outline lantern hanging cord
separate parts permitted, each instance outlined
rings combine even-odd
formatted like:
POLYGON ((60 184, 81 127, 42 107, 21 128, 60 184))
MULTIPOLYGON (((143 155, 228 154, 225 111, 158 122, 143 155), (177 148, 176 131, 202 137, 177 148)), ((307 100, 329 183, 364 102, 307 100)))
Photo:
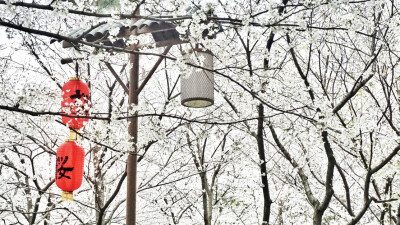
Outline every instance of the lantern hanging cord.
POLYGON ((79 78, 79 66, 77 60, 76 63, 75 67, 76 77, 79 78))

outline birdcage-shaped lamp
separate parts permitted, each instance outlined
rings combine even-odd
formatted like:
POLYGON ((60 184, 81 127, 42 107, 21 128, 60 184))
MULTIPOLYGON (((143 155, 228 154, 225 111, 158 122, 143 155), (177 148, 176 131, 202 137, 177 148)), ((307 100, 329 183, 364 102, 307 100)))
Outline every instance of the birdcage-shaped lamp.
POLYGON ((214 104, 214 84, 213 63, 213 56, 211 52, 212 51, 196 48, 191 52, 184 55, 188 58, 188 62, 194 65, 198 65, 200 67, 190 66, 189 73, 181 77, 181 104, 187 107, 200 108, 206 107, 210 106, 214 104))

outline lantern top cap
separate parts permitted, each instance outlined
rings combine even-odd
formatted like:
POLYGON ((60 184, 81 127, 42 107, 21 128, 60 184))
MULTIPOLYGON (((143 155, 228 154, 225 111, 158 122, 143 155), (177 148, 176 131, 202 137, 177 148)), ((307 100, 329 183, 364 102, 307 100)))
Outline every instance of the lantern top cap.
POLYGON ((81 78, 77 77, 70 77, 70 81, 72 81, 79 80, 77 81, 83 80, 81 78))
POLYGON ((74 139, 68 138, 70 139, 66 139, 65 142, 76 142, 76 139, 74 139))

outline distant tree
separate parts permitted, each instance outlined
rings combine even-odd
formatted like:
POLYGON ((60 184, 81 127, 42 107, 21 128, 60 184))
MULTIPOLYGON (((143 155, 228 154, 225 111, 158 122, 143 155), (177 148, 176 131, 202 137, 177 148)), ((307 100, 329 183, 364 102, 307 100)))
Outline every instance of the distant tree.
MULTIPOLYGON (((181 0, 145 1, 38 1, 28 2, 0 0, 0 130, 3 134, 0 145, 0 219, 5 224, 124 224, 126 201, 126 157, 132 150, 132 139, 128 133, 129 118, 139 118, 138 157, 138 224, 349 224, 396 224, 398 211, 400 131, 399 98, 399 2, 386 0, 334 1, 185 1, 181 0), (54 183, 55 152, 68 136, 68 128, 60 122, 61 86, 76 72, 73 64, 61 65, 60 58, 79 58, 79 74, 90 87, 92 94, 92 106, 89 125, 79 132, 79 142, 86 150, 84 181, 73 202, 61 202, 59 190, 54 183), (155 48, 150 35, 129 36, 123 40, 127 48, 111 47, 103 43, 69 35, 78 28, 89 32, 104 24, 120 23, 126 26, 140 18, 174 23, 186 43, 173 46, 165 56, 162 49, 155 48), (212 51, 214 56, 215 104, 205 109, 190 109, 180 105, 180 79, 194 67, 198 70, 205 70, 200 58, 195 64, 182 54, 198 45, 212 51), (158 58, 162 59, 160 65, 141 93, 138 105, 128 105, 129 55, 140 55, 141 82, 158 58), (72 48, 62 48, 61 41, 72 43, 72 48), (138 43, 142 46, 137 52, 129 48, 138 43), (140 8, 141 16, 134 16, 140 8)), ((108 39, 112 41, 121 38, 116 30, 109 30, 108 39)))

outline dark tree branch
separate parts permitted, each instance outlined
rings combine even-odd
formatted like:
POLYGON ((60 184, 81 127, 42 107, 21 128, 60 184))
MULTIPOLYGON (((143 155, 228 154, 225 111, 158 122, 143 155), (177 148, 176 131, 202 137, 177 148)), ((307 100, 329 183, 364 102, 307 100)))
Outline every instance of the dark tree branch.
POLYGON ((335 164, 338 171, 342 179, 344 187, 346 194, 346 208, 349 213, 351 216, 355 216, 351 206, 350 192, 350 188, 348 184, 347 180, 343 171, 336 161, 335 160, 335 164))
POLYGON ((298 169, 298 174, 301 180, 304 187, 305 193, 309 201, 314 208, 318 208, 320 204, 318 200, 314 196, 311 190, 308 180, 308 176, 306 175, 301 167, 299 167, 298 163, 292 158, 290 154, 282 144, 279 139, 272 125, 268 125, 274 140, 278 148, 282 153, 287 160, 291 163, 294 168, 298 169))
MULTIPOLYGON (((309 95, 312 101, 314 102, 315 97, 314 96, 314 92, 313 92, 309 82, 308 81, 306 73, 305 75, 304 73, 300 66, 293 48, 292 46, 289 50, 296 68, 300 76, 303 80, 305 85, 308 90, 309 95)), ((291 43, 290 38, 288 33, 287 32, 286 37, 288 44, 290 44, 291 43)))
POLYGON ((259 119, 258 118, 257 140, 258 152, 260 160, 261 166, 260 164, 261 179, 263 186, 262 188, 263 192, 264 207, 263 210, 263 220, 262 224, 267 223, 265 224, 269 224, 271 209, 272 199, 271 201, 268 182, 268 180, 266 163, 265 154, 265 149, 263 136, 264 124, 264 109, 262 104, 261 103, 258 107, 259 119))
POLYGON ((315 214, 314 220, 314 224, 322 224, 322 217, 329 204, 334 193, 333 186, 333 178, 334 172, 335 160, 331 146, 328 140, 328 132, 323 130, 322 135, 322 140, 323 138, 325 152, 327 156, 328 160, 328 166, 326 175, 325 190, 325 195, 323 200, 319 206, 318 207, 315 214))
POLYGON ((111 196, 105 204, 99 211, 99 218, 97 222, 97 225, 102 225, 103 219, 105 212, 109 206, 115 198, 119 192, 124 181, 128 173, 124 172, 117 185, 116 188, 111 196))
MULTIPOLYGON (((365 86, 370 79, 376 74, 372 73, 367 77, 367 78, 363 80, 359 82, 356 81, 352 89, 340 102, 335 108, 334 106, 333 113, 335 114, 356 94, 361 88, 365 86)), ((381 51, 383 46, 382 44, 378 51, 367 65, 364 70, 363 72, 364 74, 375 61, 376 61, 377 57, 381 51)), ((362 76, 362 75, 358 78, 361 80, 362 76)))
MULTIPOLYGON (((191 123, 207 124, 214 125, 229 125, 241 123, 254 120, 258 120, 259 117, 244 119, 235 121, 223 122, 219 122, 204 120, 200 120, 185 118, 181 116, 177 115, 168 114, 160 113, 149 113, 147 114, 140 114, 131 116, 121 117, 117 117, 116 120, 123 120, 136 117, 138 118, 143 117, 151 117, 155 116, 160 117, 166 117, 180 120, 185 121, 191 123)), ((57 112, 49 112, 51 111, 43 112, 45 111, 39 112, 29 110, 21 109, 17 107, 12 107, 8 106, 0 105, 0 109, 10 111, 16 112, 23 113, 33 116, 51 115, 58 116, 63 116, 73 118, 86 118, 96 120, 110 120, 110 117, 90 116, 75 116, 57 112)), ((274 117, 283 113, 276 113, 278 114, 273 114, 269 116, 265 116, 264 119, 274 117)))
POLYGON ((350 225, 356 225, 365 213, 373 200, 373 198, 369 197, 369 192, 372 175, 377 172, 393 159, 393 157, 397 155, 400 150, 400 145, 398 145, 389 155, 376 166, 373 168, 368 168, 368 170, 364 184, 364 203, 363 207, 357 215, 357 216, 353 218, 349 224, 350 225))

